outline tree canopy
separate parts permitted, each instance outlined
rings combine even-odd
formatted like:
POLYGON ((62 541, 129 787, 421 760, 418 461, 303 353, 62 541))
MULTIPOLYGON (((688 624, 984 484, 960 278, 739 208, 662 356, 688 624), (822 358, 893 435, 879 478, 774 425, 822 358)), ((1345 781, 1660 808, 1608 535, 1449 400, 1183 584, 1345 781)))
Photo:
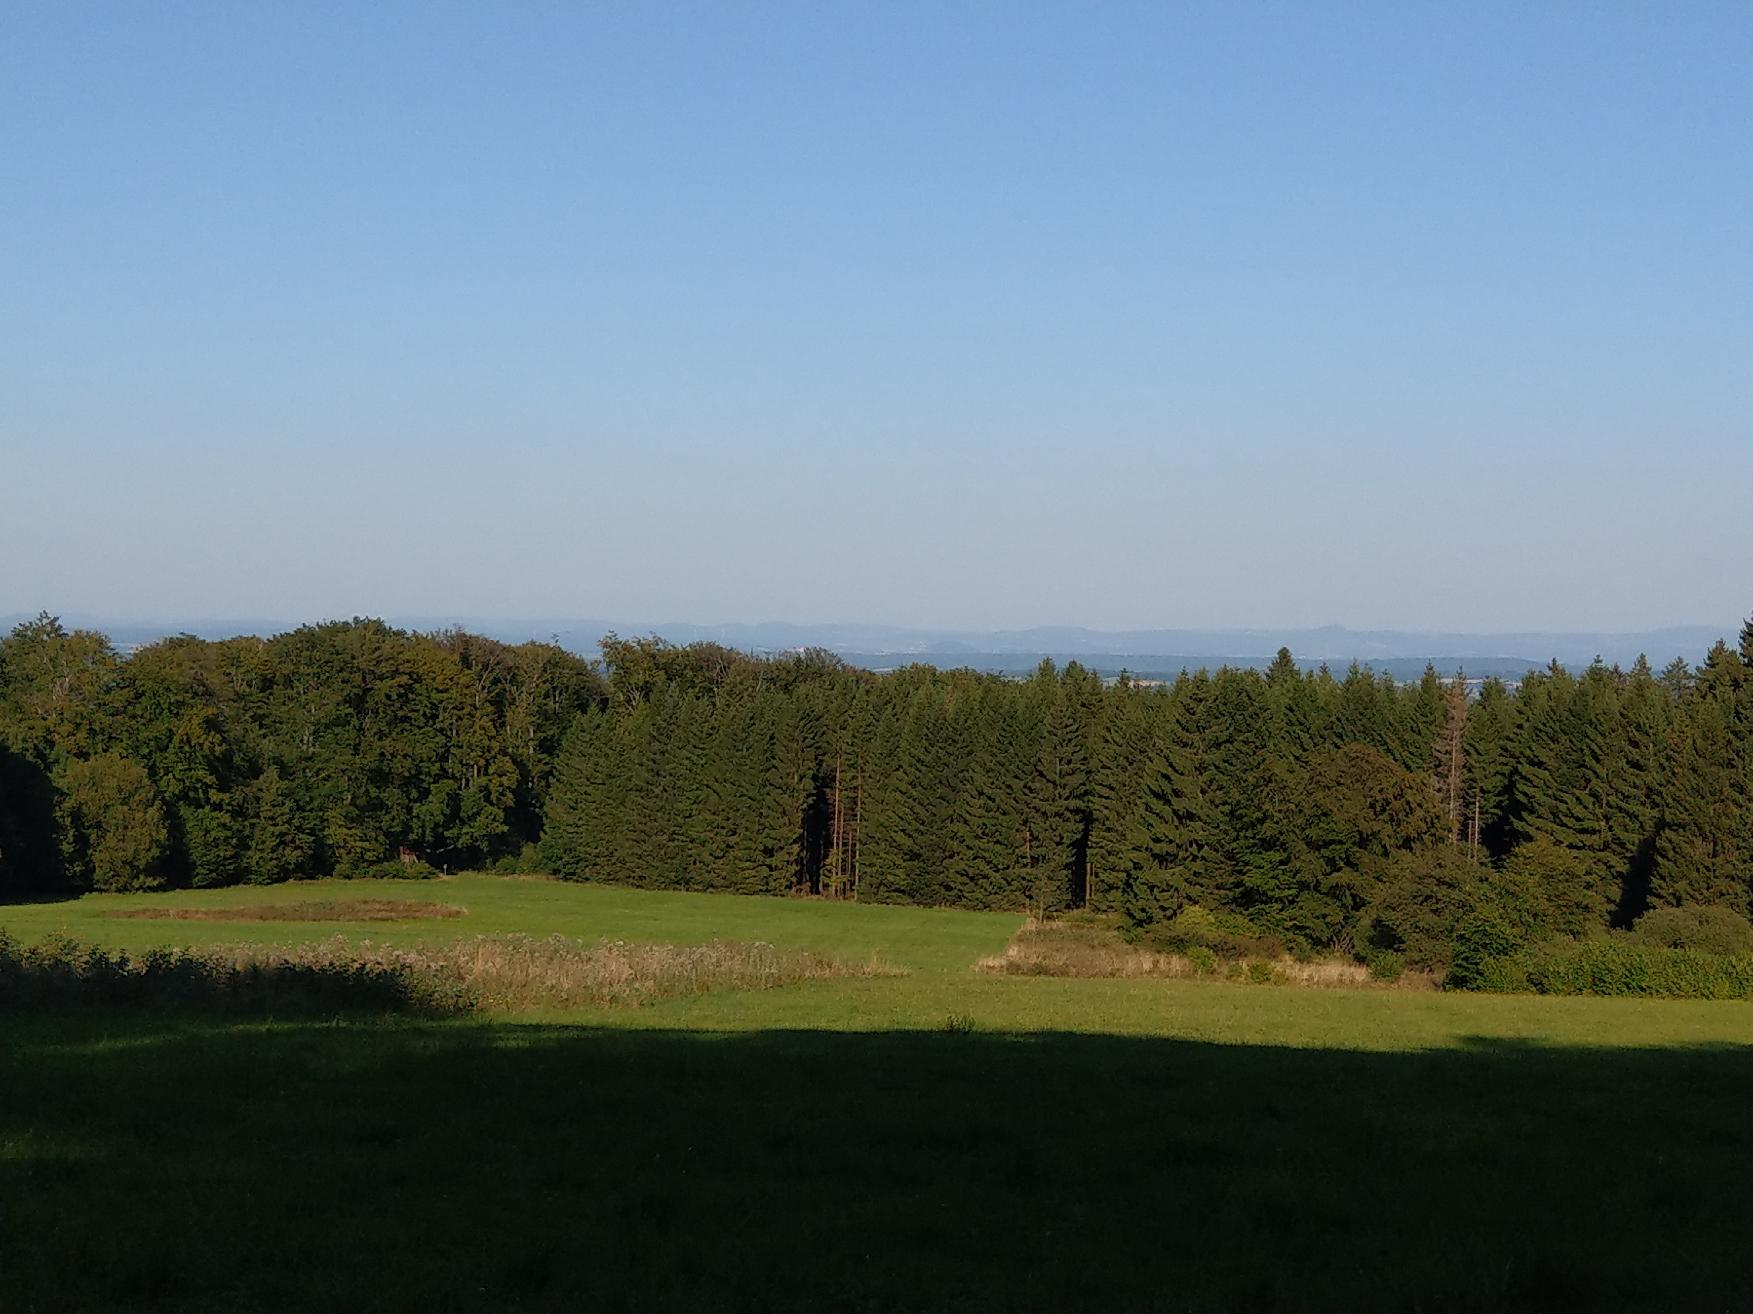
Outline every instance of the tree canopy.
POLYGON ((0 888, 12 892, 221 884, 367 872, 398 861, 453 867, 511 862, 570 877, 676 888, 1046 911, 1086 906, 1149 929, 1196 911, 1296 945, 1439 958, 1470 916, 1580 937, 1630 923, 1654 907, 1753 907, 1753 627, 1691 666, 1537 670, 1518 685, 1425 678, 1404 686, 1364 668, 1303 673, 1287 651, 1266 670, 1197 671, 1158 685, 1045 663, 1026 680, 915 665, 876 675, 818 651, 759 658, 719 646, 606 636, 598 664, 544 644, 507 645, 466 633, 411 634, 368 619, 305 627, 267 639, 166 639, 123 657, 100 634, 66 630, 46 615, 0 639, 0 888))

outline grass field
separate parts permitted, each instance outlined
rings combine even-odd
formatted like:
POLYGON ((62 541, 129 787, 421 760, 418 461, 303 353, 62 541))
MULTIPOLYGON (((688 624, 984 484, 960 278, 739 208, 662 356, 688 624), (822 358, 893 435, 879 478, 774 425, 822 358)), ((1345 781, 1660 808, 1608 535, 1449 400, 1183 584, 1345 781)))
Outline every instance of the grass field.
POLYGON ((195 890, 139 895, 92 895, 76 900, 0 907, 0 928, 25 941, 57 932, 88 942, 135 950, 163 944, 212 944, 247 940, 280 943, 346 934, 380 943, 412 945, 475 935, 514 933, 693 944, 719 939, 761 941, 855 960, 877 954, 894 965, 922 971, 960 971, 981 954, 1000 949, 1022 920, 1014 915, 628 889, 539 879, 464 875, 433 881, 312 881, 245 889, 195 890), (203 909, 363 899, 416 900, 464 907, 463 918, 392 923, 237 921, 168 922, 114 916, 131 909, 203 909))
POLYGON ((119 945, 326 937, 341 929, 376 941, 519 931, 692 943, 731 937, 893 962, 911 973, 674 1000, 639 1009, 504 1019, 228 1019, 111 1009, 0 1017, 0 1309, 124 1309, 1570 1310, 1748 1308, 1743 1252, 1753 1229, 1753 1005, 1298 989, 1171 980, 1087 981, 974 975, 969 966, 1012 934, 1016 917, 653 893, 475 877, 430 884, 309 885, 0 908, 0 926, 22 939, 58 931, 119 945), (429 898, 464 906, 462 919, 367 925, 115 919, 101 914, 124 904, 253 905, 267 899, 429 898))

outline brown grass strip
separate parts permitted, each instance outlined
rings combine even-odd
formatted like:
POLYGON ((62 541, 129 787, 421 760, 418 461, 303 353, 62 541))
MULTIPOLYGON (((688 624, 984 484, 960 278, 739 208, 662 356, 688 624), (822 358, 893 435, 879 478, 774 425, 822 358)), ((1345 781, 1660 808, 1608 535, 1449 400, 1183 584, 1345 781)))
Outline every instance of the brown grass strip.
POLYGON ((310 900, 292 903, 213 907, 150 907, 107 910, 101 915, 114 918, 155 920, 293 922, 383 922, 459 918, 467 911, 459 905, 412 900, 356 899, 352 900, 310 900))
POLYGON ((802 982, 853 977, 885 977, 905 974, 874 959, 853 964, 812 952, 779 949, 771 944, 721 941, 686 946, 605 941, 592 945, 558 935, 542 938, 523 936, 476 937, 435 953, 422 951, 428 969, 464 984, 480 1008, 496 1012, 541 1007, 558 1008, 639 1006, 670 998, 722 991, 765 990, 802 982))

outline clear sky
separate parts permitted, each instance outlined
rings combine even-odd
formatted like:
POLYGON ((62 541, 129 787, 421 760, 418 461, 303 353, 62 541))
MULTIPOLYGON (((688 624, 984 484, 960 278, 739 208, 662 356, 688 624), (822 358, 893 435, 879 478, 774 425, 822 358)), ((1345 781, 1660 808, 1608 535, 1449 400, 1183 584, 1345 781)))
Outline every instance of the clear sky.
POLYGON ((0 609, 191 617, 391 614, 1101 626, 1352 624, 1454 629, 1611 628, 1738 621, 1753 605, 1753 7, 1733 4, 746 4, 78 4, 7 0, 0 26, 0 609))

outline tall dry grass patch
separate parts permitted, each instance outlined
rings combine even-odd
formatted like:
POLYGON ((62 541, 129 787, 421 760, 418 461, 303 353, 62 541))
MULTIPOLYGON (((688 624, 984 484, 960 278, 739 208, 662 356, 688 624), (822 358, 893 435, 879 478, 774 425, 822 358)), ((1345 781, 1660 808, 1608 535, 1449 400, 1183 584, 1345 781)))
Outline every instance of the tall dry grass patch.
POLYGON ((440 949, 351 942, 344 937, 296 946, 246 944, 148 951, 137 956, 60 939, 23 947, 0 934, 0 1011, 95 1003, 231 1009, 241 1011, 407 1011, 441 1014, 545 1008, 636 1007, 666 999, 725 990, 762 990, 812 980, 904 974, 876 960, 855 964, 765 944, 722 941, 686 946, 514 936, 474 937, 440 949))
POLYGON ((1111 924, 1090 920, 1029 920, 1000 953, 979 959, 975 969, 985 973, 1070 978, 1212 978, 1323 988, 1431 988, 1433 983, 1426 975, 1408 973, 1391 986, 1373 978, 1367 966, 1341 959, 1299 960, 1288 955, 1267 959, 1221 959, 1209 951, 1196 948, 1184 953, 1161 952, 1127 943, 1111 924))
POLYGON ((1182 955, 1162 953, 1129 945, 1111 930, 1099 925, 1031 919, 1016 933, 1000 954, 984 956, 975 963, 978 971, 1001 974, 1075 978, 1174 977, 1196 975, 1194 961, 1182 955))
POLYGON ((807 981, 852 977, 895 976, 903 973, 874 959, 855 965, 811 952, 779 949, 770 944, 724 941, 688 946, 608 941, 591 946, 559 936, 545 937, 480 937, 441 951, 438 970, 467 984, 483 1007, 500 1010, 539 1007, 624 1007, 724 990, 764 990, 807 981))

